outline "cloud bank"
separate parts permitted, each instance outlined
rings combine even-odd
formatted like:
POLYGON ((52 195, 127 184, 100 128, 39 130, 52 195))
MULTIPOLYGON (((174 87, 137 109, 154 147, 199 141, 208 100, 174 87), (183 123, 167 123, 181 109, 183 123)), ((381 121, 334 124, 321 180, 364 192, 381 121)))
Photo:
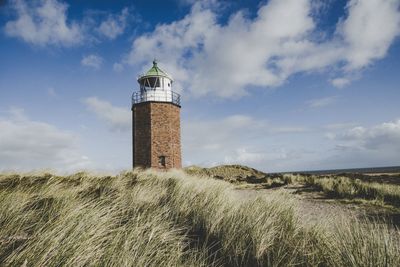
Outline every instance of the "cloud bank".
POLYGON ((27 171, 32 169, 53 168, 58 170, 69 171, 84 168, 90 163, 88 157, 82 155, 79 149, 79 138, 74 134, 60 129, 50 124, 38 121, 29 120, 25 115, 22 109, 10 109, 8 116, 0 116, 0 170, 23 170, 27 171))
POLYGON ((43 47, 52 45, 62 47, 68 47, 90 43, 94 41, 98 42, 102 39, 107 39, 112 40, 123 34, 128 26, 128 21, 132 16, 128 8, 123 8, 119 14, 108 14, 106 17, 104 12, 95 11, 89 12, 80 20, 72 20, 68 19, 68 5, 64 1, 52 0, 36 0, 32 1, 18 0, 11 0, 8 6, 15 17, 5 24, 4 30, 6 34, 11 37, 15 37, 33 45, 43 47))
POLYGON ((259 118, 241 114, 238 114, 225 117, 212 119, 193 119, 182 123, 182 133, 183 153, 186 165, 192 162, 205 166, 224 164, 246 164, 263 169, 267 166, 272 169, 278 169, 280 165, 286 164, 290 165, 290 161, 298 156, 297 148, 288 149, 275 139, 279 136, 296 135, 309 131, 309 129, 297 126, 291 126, 273 125, 267 121, 259 118), (268 145, 265 145, 266 140, 270 140, 268 145))
POLYGON ((54 45, 67 46, 75 45, 81 42, 83 38, 81 26, 75 22, 68 22, 66 11, 68 7, 65 3, 59 2, 55 0, 26 2, 22 0, 15 0, 11 1, 12 8, 16 14, 15 20, 8 21, 5 26, 5 31, 7 35, 20 38, 26 42, 36 45, 43 46, 50 44, 54 45))
POLYGON ((338 135, 335 135, 334 138, 341 141, 346 143, 348 148, 349 147, 356 149, 375 150, 381 150, 396 151, 400 154, 400 119, 395 121, 387 122, 371 127, 364 127, 360 126, 354 127, 347 131, 338 135))
POLYGON ((341 87, 348 85, 362 70, 386 55, 389 48, 400 32, 400 21, 399 0, 372 0, 368 1, 350 0, 346 7, 346 16, 340 19, 333 34, 326 34, 317 29, 315 7, 310 0, 272 0, 259 8, 255 18, 248 18, 242 10, 232 15, 226 24, 218 23, 218 9, 206 2, 195 2, 190 13, 182 19, 171 23, 158 25, 153 32, 146 33, 135 39, 126 62, 134 65, 148 63, 149 59, 156 57, 161 61, 163 66, 175 76, 177 90, 187 89, 194 95, 203 95, 212 94, 222 97, 238 97, 247 93, 247 88, 256 87, 275 87, 281 85, 294 74, 329 70, 334 77, 330 80, 334 86, 341 87), (329 36, 325 38, 316 38, 316 36, 329 36))

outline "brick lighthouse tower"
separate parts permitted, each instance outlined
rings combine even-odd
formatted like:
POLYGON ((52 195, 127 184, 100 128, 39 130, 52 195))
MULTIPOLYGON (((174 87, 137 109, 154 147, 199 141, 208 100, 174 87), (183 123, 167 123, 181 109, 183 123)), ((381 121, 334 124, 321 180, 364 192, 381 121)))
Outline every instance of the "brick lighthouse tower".
POLYGON ((156 168, 160 169, 181 168, 181 153, 180 130, 180 95, 172 91, 172 85, 173 81, 172 77, 158 67, 154 59, 153 66, 146 74, 139 76, 138 80, 140 91, 132 93, 132 126, 133 148, 133 167, 156 168))

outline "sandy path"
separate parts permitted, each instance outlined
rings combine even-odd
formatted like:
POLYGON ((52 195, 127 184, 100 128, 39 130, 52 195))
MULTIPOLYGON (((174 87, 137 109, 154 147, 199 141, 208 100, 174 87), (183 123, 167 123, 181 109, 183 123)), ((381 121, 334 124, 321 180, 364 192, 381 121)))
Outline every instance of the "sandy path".
POLYGON ((331 224, 342 217, 347 218, 351 218, 352 216, 361 217, 365 216, 365 211, 357 205, 353 204, 345 204, 341 203, 336 200, 326 198, 323 193, 310 190, 301 185, 291 185, 272 189, 239 189, 235 191, 240 198, 246 199, 264 195, 272 191, 278 191, 287 192, 296 199, 295 203, 296 207, 295 212, 305 224, 324 223, 331 224))

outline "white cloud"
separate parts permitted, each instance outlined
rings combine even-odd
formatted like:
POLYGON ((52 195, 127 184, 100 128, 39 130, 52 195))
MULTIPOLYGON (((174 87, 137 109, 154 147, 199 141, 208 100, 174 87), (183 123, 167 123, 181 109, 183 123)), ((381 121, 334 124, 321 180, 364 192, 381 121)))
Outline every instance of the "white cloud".
POLYGON ((351 82, 349 78, 376 60, 384 57, 393 41, 399 34, 399 23, 400 19, 399 2, 394 0, 351 1, 347 7, 348 15, 338 23, 335 34, 328 39, 315 41, 315 35, 322 33, 316 26, 314 15, 315 6, 308 0, 272 0, 260 7, 255 18, 247 18, 242 11, 232 15, 227 23, 223 25, 217 21, 218 11, 203 2, 195 2, 190 13, 182 19, 168 24, 159 24, 153 32, 144 34, 134 40, 127 62, 131 64, 139 64, 148 63, 154 57, 158 58, 165 69, 172 73, 176 81, 175 86, 178 91, 186 88, 194 95, 214 94, 224 98, 245 95, 248 87, 270 87, 279 86, 295 73, 330 70, 344 77, 331 80, 335 86, 344 86, 351 82))
POLYGON ((307 102, 307 105, 312 108, 321 108, 332 104, 336 101, 337 97, 338 96, 332 96, 328 97, 316 99, 311 100, 307 102))
POLYGON ((124 8, 121 12, 120 14, 112 14, 108 15, 107 19, 101 22, 97 29, 98 32, 109 39, 114 39, 123 33, 127 25, 127 20, 129 15, 129 11, 128 8, 124 8))
POLYGON ((5 33, 10 36, 20 38, 29 43, 36 45, 44 46, 49 44, 63 46, 69 46, 79 44, 83 39, 83 34, 80 26, 75 22, 68 22, 66 12, 68 7, 65 3, 54 0, 44 0, 28 2, 28 3, 22 0, 13 0, 11 3, 11 8, 16 12, 16 19, 7 22, 5 26, 5 33))
POLYGON ((19 0, 11 0, 9 7, 14 17, 5 24, 4 30, 7 35, 11 37, 17 37, 28 43, 39 46, 55 45, 67 47, 75 45, 87 44, 89 42, 99 42, 104 38, 112 40, 122 34, 129 25, 129 21, 132 17, 128 8, 122 9, 120 13, 115 14, 111 13, 106 15, 101 11, 87 11, 81 20, 68 20, 68 4, 61 0, 37 0, 33 1, 19 0))
POLYGON ((354 126, 356 123, 341 123, 333 124, 320 128, 308 129, 303 127, 274 125, 262 119, 243 115, 235 115, 222 118, 204 119, 192 119, 182 123, 182 139, 183 157, 185 161, 196 165, 209 166, 224 164, 243 164, 267 171, 278 171, 323 169, 395 165, 399 163, 400 147, 400 120, 383 123, 369 127, 354 126), (329 131, 324 137, 325 129, 329 131))
POLYGON ((379 150, 384 149, 385 151, 390 150, 398 151, 400 154, 400 120, 396 120, 398 121, 386 122, 369 128, 360 126, 351 129, 343 133, 335 136, 336 138, 342 141, 346 141, 348 145, 353 147, 374 150, 379 150))
POLYGON ((8 115, 0 117, 0 170, 7 170, 26 171, 34 169, 52 168, 64 171, 69 171, 84 168, 90 163, 88 158, 79 152, 79 138, 72 133, 61 130, 50 124, 28 119, 22 109, 11 108, 8 115))
POLYGON ((234 151, 234 154, 225 156, 224 160, 225 164, 248 164, 253 165, 265 161, 266 157, 265 153, 260 152, 250 151, 246 148, 239 148, 234 151))
POLYGON ((279 169, 284 165, 284 161, 280 161, 284 158, 288 165, 290 160, 299 155, 294 148, 288 152, 283 144, 281 146, 275 139, 285 135, 297 135, 307 130, 303 127, 289 126, 281 126, 273 125, 264 120, 241 114, 237 114, 217 119, 194 119, 182 122, 182 138, 183 156, 186 161, 205 166, 209 166, 230 163, 247 164, 264 170, 279 169))
POLYGON ((103 58, 97 55, 92 54, 90 55, 84 56, 81 61, 81 65, 83 66, 90 67, 96 69, 100 69, 100 68, 103 63, 103 58))
POLYGON ((113 70, 116 72, 121 72, 125 69, 124 68, 123 64, 118 63, 114 63, 113 66, 113 70))
POLYGON ((369 65, 374 60, 382 58, 386 55, 389 47, 395 38, 400 32, 400 25, 399 0, 371 0, 367 1, 355 0, 351 0, 348 5, 348 9, 349 15, 346 20, 339 24, 338 31, 343 36, 345 43, 348 47, 345 54, 348 63, 345 68, 349 70, 359 69, 369 65))
POLYGON ((83 100, 89 110, 95 114, 98 118, 108 124, 111 130, 116 131, 125 131, 131 129, 131 114, 129 110, 125 108, 117 107, 113 106, 112 104, 106 101, 98 99, 97 97, 90 97, 83 100))
POLYGON ((351 83, 351 80, 347 78, 343 78, 344 77, 340 78, 336 78, 331 80, 332 85, 333 85, 338 88, 342 88, 346 86, 351 83))
POLYGON ((326 15, 327 12, 334 2, 336 0, 322 0, 324 1, 318 0, 311 0, 311 6, 313 13, 314 13, 319 17, 326 15))
POLYGON ((399 165, 400 145, 400 119, 394 121, 386 122, 369 127, 363 126, 351 126, 351 124, 344 124, 332 125, 329 132, 325 134, 332 149, 324 151, 321 154, 317 162, 320 169, 323 168, 327 169, 332 168, 355 168, 366 167, 389 166, 399 165))
POLYGON ((303 152, 296 151, 294 150, 288 151, 284 148, 274 148, 269 151, 268 152, 261 148, 256 148, 240 147, 231 152, 233 153, 224 157, 224 164, 237 164, 254 166, 258 166, 265 170, 269 170, 277 168, 277 166, 284 166, 285 160, 287 164, 288 164, 286 168, 290 165, 289 161, 291 160, 300 158, 303 152))

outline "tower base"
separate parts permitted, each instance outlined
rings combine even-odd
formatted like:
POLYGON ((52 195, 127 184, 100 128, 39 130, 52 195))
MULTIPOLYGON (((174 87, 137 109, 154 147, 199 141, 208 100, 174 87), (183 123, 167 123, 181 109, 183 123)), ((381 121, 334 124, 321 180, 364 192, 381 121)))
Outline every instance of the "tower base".
POLYGON ((169 102, 143 102, 132 105, 132 123, 133 127, 132 131, 133 139, 133 167, 154 168, 160 169, 181 168, 181 164, 180 121, 180 106, 174 104, 169 102))

